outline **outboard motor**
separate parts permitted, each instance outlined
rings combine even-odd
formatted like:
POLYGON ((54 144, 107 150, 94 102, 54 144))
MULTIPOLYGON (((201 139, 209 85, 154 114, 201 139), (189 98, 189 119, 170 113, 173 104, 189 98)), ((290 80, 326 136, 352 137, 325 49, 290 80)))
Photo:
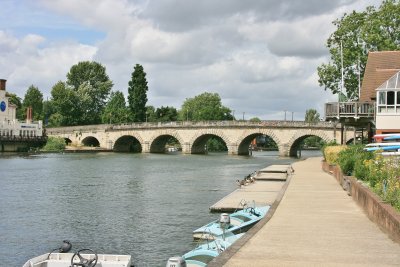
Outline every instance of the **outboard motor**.
POLYGON ((72 247, 72 243, 71 245, 70 241, 66 240, 63 240, 63 245, 59 248, 59 252, 62 253, 66 253, 70 251, 72 247))
POLYGON ((169 258, 167 262, 166 267, 186 267, 187 265, 186 266, 186 262, 182 257, 176 256, 174 257, 169 258))
POLYGON ((230 218, 229 214, 225 213, 222 213, 220 216, 219 222, 220 226, 221 229, 225 229, 229 228, 230 224, 230 218))

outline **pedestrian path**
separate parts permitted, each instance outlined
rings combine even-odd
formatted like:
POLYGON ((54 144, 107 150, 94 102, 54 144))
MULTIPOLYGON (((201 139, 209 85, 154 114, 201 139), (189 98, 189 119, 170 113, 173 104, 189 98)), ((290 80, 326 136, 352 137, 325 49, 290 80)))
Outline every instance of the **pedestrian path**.
MULTIPOLYGON (((334 178, 321 170, 321 158, 311 158, 304 161, 298 162, 293 165, 295 171, 287 189, 281 201, 271 219, 258 231, 236 250, 228 251, 228 255, 221 255, 225 262, 210 266, 242 267, 289 266, 400 266, 400 245, 394 242, 371 221, 366 216, 363 211, 341 187, 334 178)), ((237 240, 239 246, 241 240, 237 240)))

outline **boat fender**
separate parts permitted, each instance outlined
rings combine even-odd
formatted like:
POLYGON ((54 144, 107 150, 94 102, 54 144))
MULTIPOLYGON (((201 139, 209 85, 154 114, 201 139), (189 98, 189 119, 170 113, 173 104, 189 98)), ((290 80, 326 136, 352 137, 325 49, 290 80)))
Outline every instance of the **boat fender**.
POLYGON ((183 257, 178 256, 173 257, 169 258, 167 262, 166 267, 187 267, 186 262, 183 257))
POLYGON ((62 253, 66 253, 70 251, 72 247, 72 243, 71 245, 70 241, 66 240, 63 240, 63 245, 59 248, 59 252, 62 253))
POLYGON ((229 214, 225 213, 222 213, 220 216, 219 223, 221 228, 225 229, 229 228, 230 224, 230 218, 229 214))

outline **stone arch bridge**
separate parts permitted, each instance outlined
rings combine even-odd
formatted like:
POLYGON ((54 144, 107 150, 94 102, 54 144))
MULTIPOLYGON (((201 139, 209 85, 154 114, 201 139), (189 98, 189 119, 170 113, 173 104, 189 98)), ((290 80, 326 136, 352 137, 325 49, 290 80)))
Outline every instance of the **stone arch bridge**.
POLYGON ((310 136, 317 136, 327 142, 343 140, 347 142, 354 137, 346 138, 346 131, 341 131, 340 126, 329 122, 308 123, 300 121, 263 121, 259 122, 239 121, 202 121, 198 122, 184 121, 182 122, 150 123, 116 124, 109 124, 51 128, 46 129, 48 136, 56 136, 64 138, 73 145, 80 146, 94 146, 103 149, 124 152, 163 153, 167 142, 173 137, 179 142, 182 148, 182 153, 189 154, 201 154, 207 152, 205 145, 209 138, 216 137, 224 141, 228 149, 228 154, 237 155, 248 155, 251 142, 255 137, 262 135, 268 136, 274 140, 278 147, 280 156, 296 156, 301 143, 306 138, 310 136))

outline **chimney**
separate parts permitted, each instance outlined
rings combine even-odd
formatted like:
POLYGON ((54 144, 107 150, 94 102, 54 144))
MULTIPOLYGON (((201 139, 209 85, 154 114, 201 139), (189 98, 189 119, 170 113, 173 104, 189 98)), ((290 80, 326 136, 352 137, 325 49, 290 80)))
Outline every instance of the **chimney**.
POLYGON ((5 91, 6 89, 6 81, 8 81, 4 79, 0 79, 0 90, 1 90, 5 91))
POLYGON ((26 119, 26 123, 31 123, 32 121, 32 107, 28 106, 26 112, 27 110, 26 119))

